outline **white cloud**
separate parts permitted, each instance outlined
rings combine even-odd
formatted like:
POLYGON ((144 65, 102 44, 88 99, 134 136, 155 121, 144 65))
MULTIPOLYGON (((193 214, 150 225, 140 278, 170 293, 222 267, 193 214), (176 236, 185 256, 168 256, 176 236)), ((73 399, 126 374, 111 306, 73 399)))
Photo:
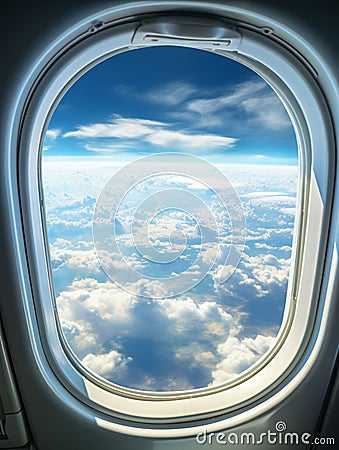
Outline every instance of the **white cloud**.
MULTIPOLYGON (((278 258, 274 255, 270 253, 263 253, 252 257, 244 252, 241 262, 227 281, 222 284, 219 283, 220 273, 224 273, 225 268, 220 265, 210 273, 214 283, 214 289, 223 297, 236 299, 244 303, 257 301, 261 298, 266 299, 272 297, 272 292, 277 297, 274 301, 285 301, 284 297, 289 275, 290 263, 290 258, 278 258)), ((264 250, 266 249, 272 251, 275 247, 268 247, 260 242, 256 247, 264 250)), ((231 271, 233 271, 233 267, 230 267, 231 271)), ((275 248, 279 249, 279 245, 275 248)), ((286 245, 283 249, 286 250, 286 245)))
POLYGON ((213 302, 196 303, 192 298, 188 297, 184 298, 165 299, 161 301, 161 305, 166 315, 175 325, 177 331, 182 332, 193 331, 201 327, 201 332, 211 331, 215 325, 219 333, 221 331, 217 324, 223 325, 223 335, 230 333, 228 332, 234 333, 234 328, 238 333, 238 329, 234 322, 234 317, 230 314, 224 311, 222 307, 213 302))
POLYGON ((294 215, 295 213, 296 197, 288 194, 289 193, 278 192, 274 193, 274 192, 257 192, 253 193, 249 193, 242 196, 243 199, 250 201, 251 205, 258 208, 253 215, 260 216, 259 209, 266 215, 260 219, 268 222, 270 217, 269 214, 271 214, 271 218, 274 222, 274 216, 275 217, 272 213, 273 211, 282 213, 283 214, 294 215))
POLYGON ((77 355, 80 357, 89 353, 90 352, 97 352, 100 347, 100 343, 98 341, 98 336, 93 333, 90 325, 83 321, 78 321, 68 320, 62 317, 61 318, 61 324, 63 331, 67 337, 68 342, 73 346, 76 351, 77 355))
POLYGON ((193 134, 184 129, 182 130, 172 130, 170 124, 150 120, 134 118, 124 118, 116 115, 109 123, 97 123, 79 126, 77 130, 66 132, 63 136, 64 138, 73 137, 82 139, 87 138, 111 138, 122 139, 121 143, 114 144, 109 143, 105 148, 101 145, 90 145, 86 144, 87 149, 98 152, 103 152, 116 151, 117 149, 130 148, 132 144, 130 140, 140 140, 160 147, 167 148, 197 149, 201 148, 205 150, 210 148, 231 147, 236 143, 237 139, 213 134, 193 134))
POLYGON ((190 134, 178 131, 164 130, 160 130, 155 133, 148 136, 146 140, 151 143, 158 146, 188 149, 205 149, 224 147, 232 147, 238 139, 210 134, 190 134))
POLYGON ((284 214, 291 216, 295 216, 296 212, 296 208, 292 207, 284 207, 280 209, 280 211, 283 215, 284 214))
POLYGON ((188 381, 186 377, 179 374, 178 373, 175 377, 171 376, 165 376, 160 379, 158 377, 146 375, 143 378, 138 387, 138 389, 149 391, 156 390, 164 390, 164 385, 167 391, 174 391, 187 390, 194 389, 195 386, 188 381))
POLYGON ((84 250, 76 249, 76 250, 71 247, 65 248, 63 244, 60 241, 50 246, 51 260, 55 270, 60 270, 61 268, 75 270, 83 276, 88 275, 94 275, 100 273, 100 270, 98 260, 96 253, 93 249, 88 249, 84 250))
POLYGON ((69 320, 74 321, 91 318, 89 324, 95 325, 95 321, 91 324, 92 315, 97 316, 104 320, 113 321, 116 326, 120 329, 124 327, 131 320, 130 311, 136 301, 134 297, 116 286, 111 282, 101 283, 92 278, 83 278, 79 280, 74 280, 70 288, 62 292, 57 299, 57 302, 62 318, 69 320))
POLYGON ((47 138, 53 141, 56 140, 59 135, 60 135, 61 131, 60 129, 48 129, 46 133, 46 138, 47 138))
POLYGON ((230 267, 231 275, 225 283, 220 283, 219 279, 224 279, 228 268, 220 265, 210 274, 215 284, 213 286, 216 292, 222 297, 236 299, 241 302, 254 301, 261 297, 266 296, 269 292, 264 284, 261 284, 254 276, 252 270, 254 269, 248 267, 246 271, 238 267, 234 270, 233 266, 230 267))
POLYGON ((104 354, 97 354, 95 355, 91 353, 86 355, 82 360, 83 364, 94 372, 104 377, 109 377, 113 372, 118 372, 119 378, 126 367, 126 365, 133 359, 129 357, 127 358, 115 350, 109 352, 104 354))
POLYGON ((263 242, 256 242, 255 245, 255 247, 261 249, 274 250, 277 248, 273 246, 263 242))
POLYGON ((79 128, 75 131, 66 132, 63 136, 65 138, 69 137, 84 138, 121 138, 119 139, 127 138, 132 139, 141 138, 156 131, 160 127, 164 126, 165 124, 161 122, 143 119, 133 118, 124 118, 116 115, 109 123, 95 123, 87 126, 83 125, 78 127, 79 128))
POLYGON ((266 155, 258 154, 254 155, 253 154, 253 158, 259 160, 264 160, 268 158, 266 155))
POLYGON ((106 144, 108 143, 107 142, 105 143, 97 142, 93 145, 86 144, 85 143, 84 148, 89 151, 101 154, 111 154, 116 152, 117 153, 121 151, 122 150, 131 149, 135 149, 135 145, 136 144, 131 141, 118 141, 120 142, 106 144))
POLYGON ((232 378, 248 368, 258 360, 275 342, 275 337, 262 335, 258 335, 254 338, 245 338, 241 339, 237 337, 230 337, 223 343, 218 346, 218 352, 221 356, 221 361, 216 366, 215 370, 212 371, 213 380, 212 385, 218 385, 232 378))
MULTIPOLYGON (((252 199, 257 199, 264 200, 267 198, 277 198, 281 199, 282 198, 287 201, 289 200, 289 197, 287 197, 285 192, 274 191, 270 191, 266 190, 268 191, 260 191, 250 192, 242 195, 242 197, 252 199)), ((293 196, 293 198, 295 202, 295 198, 293 196)))
POLYGON ((271 254, 267 254, 258 256, 250 257, 249 255, 243 265, 248 269, 252 271, 252 275, 256 281, 260 283, 262 286, 266 286, 269 289, 273 285, 282 286, 286 286, 288 279, 290 264, 290 259, 278 258, 271 254))
POLYGON ((54 219, 49 221, 49 225, 54 227, 55 229, 60 226, 60 229, 67 230, 71 230, 75 231, 78 230, 89 229, 92 227, 92 223, 91 218, 85 218, 78 220, 67 220, 56 218, 54 219))

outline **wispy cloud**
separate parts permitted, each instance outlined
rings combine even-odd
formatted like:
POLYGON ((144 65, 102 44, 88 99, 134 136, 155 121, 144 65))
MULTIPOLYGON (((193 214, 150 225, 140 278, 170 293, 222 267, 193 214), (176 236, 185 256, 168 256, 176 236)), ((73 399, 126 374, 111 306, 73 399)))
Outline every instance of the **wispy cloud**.
POLYGON ((190 102, 186 106, 187 110, 198 113, 203 115, 215 113, 223 109, 228 106, 239 106, 243 100, 250 98, 254 95, 263 90, 267 86, 264 82, 258 81, 247 81, 232 87, 231 91, 221 95, 206 99, 196 99, 190 102))
POLYGON ((89 150, 105 152, 114 151, 118 149, 128 148, 132 147, 132 143, 138 142, 151 144, 157 147, 176 149, 212 149, 233 147, 237 140, 236 138, 223 136, 215 134, 202 133, 194 134, 185 129, 175 130, 172 125, 157 121, 135 118, 125 118, 118 116, 114 116, 110 122, 79 126, 77 130, 66 132, 62 137, 67 138, 72 137, 80 139, 96 138, 96 145, 90 145, 86 143, 85 148, 89 150), (104 146, 97 144, 99 138, 114 138, 120 141, 111 143, 104 146))
POLYGON ((131 139, 136 138, 141 138, 153 132, 163 126, 165 126, 165 124, 161 122, 144 119, 134 118, 125 118, 118 116, 114 116, 110 122, 104 123, 96 123, 88 125, 80 125, 77 130, 68 132, 63 135, 64 138, 72 137, 81 138, 116 138, 120 139, 129 138, 131 139))
POLYGON ((285 110, 277 96, 273 93, 269 93, 258 97, 249 98, 242 101, 242 106, 246 112, 253 117, 253 121, 256 125, 265 127, 273 131, 283 129, 283 130, 292 125, 285 110))
POLYGON ((191 119, 199 117, 199 124, 213 125, 220 126, 225 119, 226 114, 228 125, 234 122, 234 113, 232 117, 229 113, 233 111, 242 116, 241 125, 243 129, 259 126, 272 131, 286 130, 291 124, 287 114, 282 104, 277 96, 268 86, 264 81, 255 81, 246 81, 232 87, 227 93, 209 98, 197 99, 187 102, 185 106, 186 112, 185 118, 189 118, 188 112, 192 115, 191 119))
POLYGON ((180 82, 173 82, 160 86, 156 89, 147 92, 143 95, 143 99, 147 101, 164 105, 169 106, 173 106, 178 105, 184 102, 199 90, 197 88, 188 83, 180 82))
POLYGON ((180 81, 175 81, 167 83, 159 84, 143 91, 137 90, 134 86, 126 85, 120 85, 115 88, 115 91, 119 96, 147 103, 158 105, 162 105, 166 107, 173 107, 183 103, 194 96, 197 92, 201 91, 198 87, 186 82, 180 81))
POLYGON ((170 147, 188 149, 210 148, 233 147, 237 139, 218 135, 208 134, 190 134, 183 132, 167 130, 161 130, 156 133, 152 133, 147 137, 147 141, 155 145, 166 147, 170 147))
POLYGON ((257 155, 253 155, 253 159, 262 160, 268 159, 267 158, 267 156, 265 155, 259 154, 255 154, 257 155))
POLYGON ((119 153, 123 150, 130 150, 134 152, 136 151, 135 143, 134 145, 133 142, 129 141, 123 141, 125 142, 121 142, 109 143, 105 142, 101 143, 102 142, 97 142, 93 145, 89 144, 85 144, 84 147, 87 151, 103 154, 106 154, 119 153))

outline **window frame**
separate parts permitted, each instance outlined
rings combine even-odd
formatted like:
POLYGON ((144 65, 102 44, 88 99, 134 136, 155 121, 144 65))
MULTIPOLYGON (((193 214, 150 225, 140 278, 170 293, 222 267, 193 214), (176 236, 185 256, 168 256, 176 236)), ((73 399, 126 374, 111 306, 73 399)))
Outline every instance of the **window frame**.
POLYGON ((299 179, 303 180, 299 187, 292 259, 294 263, 289 270, 295 281, 289 282, 288 295, 289 303, 285 308, 285 313, 276 346, 271 350, 269 363, 262 360, 239 377, 235 386, 225 389, 225 385, 195 391, 183 395, 168 393, 132 393, 128 388, 112 392, 111 385, 78 366, 76 358, 63 341, 53 299, 53 289, 48 260, 48 243, 43 217, 43 196, 41 190, 40 150, 46 126, 53 111, 50 105, 56 105, 65 87, 79 75, 79 65, 87 69, 98 62, 98 49, 111 56, 113 42, 119 52, 128 48, 139 20, 137 16, 111 23, 106 19, 109 14, 106 10, 96 25, 89 26, 90 19, 78 26, 83 33, 72 31, 58 51, 54 48, 54 57, 39 77, 27 100, 22 119, 19 144, 18 175, 22 218, 34 305, 38 326, 31 339, 41 340, 43 350, 53 371, 64 386, 86 405, 104 413, 104 419, 97 419, 102 427, 116 431, 143 436, 173 437, 193 435, 203 423, 212 422, 206 427, 211 431, 227 426, 235 425, 266 410, 271 400, 280 401, 301 381, 303 375, 295 376, 299 368, 311 365, 310 351, 316 343, 317 330, 316 312, 319 307, 319 293, 325 253, 334 178, 330 121, 326 103, 314 75, 312 68, 278 41, 268 28, 256 29, 243 23, 237 26, 242 36, 237 53, 227 55, 258 72, 275 90, 291 115, 295 127, 301 154, 299 179), (103 34, 108 37, 103 46, 103 34), (211 422, 216 415, 219 419, 211 422), (192 420, 196 426, 189 425, 192 420))

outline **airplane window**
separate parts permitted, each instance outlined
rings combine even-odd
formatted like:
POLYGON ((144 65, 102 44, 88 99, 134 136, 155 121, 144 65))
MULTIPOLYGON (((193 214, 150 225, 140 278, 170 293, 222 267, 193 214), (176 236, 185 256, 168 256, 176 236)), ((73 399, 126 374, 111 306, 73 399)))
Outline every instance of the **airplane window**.
POLYGON ((232 59, 200 49, 169 46, 157 46, 121 52, 99 63, 84 73, 65 92, 50 117, 41 152, 41 182, 44 199, 44 212, 56 309, 64 340, 70 351, 86 370, 116 385, 132 390, 164 392, 188 391, 224 385, 251 370, 276 344, 286 312, 290 275, 293 265, 292 251, 299 173, 298 145, 291 119, 274 89, 252 69, 232 59))

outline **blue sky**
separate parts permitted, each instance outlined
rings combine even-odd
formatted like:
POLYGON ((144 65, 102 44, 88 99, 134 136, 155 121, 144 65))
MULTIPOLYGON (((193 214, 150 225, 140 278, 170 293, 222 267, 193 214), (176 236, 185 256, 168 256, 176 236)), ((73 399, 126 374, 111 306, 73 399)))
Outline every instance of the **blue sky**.
POLYGON ((176 47, 155 47, 124 52, 99 64, 83 75, 66 93, 57 107, 50 122, 44 144, 44 156, 99 156, 129 161, 139 156, 166 151, 184 152, 200 155, 214 162, 237 163, 296 164, 297 148, 293 128, 286 112, 277 96, 262 78, 246 67, 230 59, 201 50, 176 47))

